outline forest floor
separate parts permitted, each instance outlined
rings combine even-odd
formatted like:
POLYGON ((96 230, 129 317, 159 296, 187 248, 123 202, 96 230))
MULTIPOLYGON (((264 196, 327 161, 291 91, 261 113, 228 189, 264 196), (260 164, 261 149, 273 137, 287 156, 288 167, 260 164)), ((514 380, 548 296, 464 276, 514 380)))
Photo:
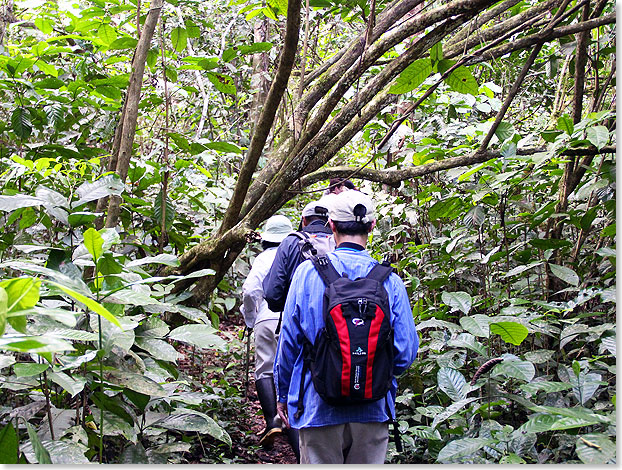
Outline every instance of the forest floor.
MULTIPOLYGON (((177 349, 185 357, 179 361, 179 371, 192 378, 194 383, 222 383, 223 378, 233 389, 233 394, 238 396, 237 409, 225 411, 223 417, 218 419, 219 423, 231 436, 233 446, 219 457, 229 463, 242 464, 296 464, 296 459, 284 433, 276 437, 274 444, 270 449, 262 448, 258 443, 265 424, 254 384, 254 357, 251 336, 250 364, 248 378, 247 397, 244 392, 245 372, 246 336, 243 342, 239 339, 239 335, 244 326, 225 320, 220 325, 219 335, 229 344, 229 352, 223 353, 213 350, 203 350, 200 355, 190 348, 179 345, 177 349)), ((188 463, 220 463, 209 458, 209 462, 200 453, 187 457, 188 463)), ((200 451, 201 445, 196 450, 200 451)))

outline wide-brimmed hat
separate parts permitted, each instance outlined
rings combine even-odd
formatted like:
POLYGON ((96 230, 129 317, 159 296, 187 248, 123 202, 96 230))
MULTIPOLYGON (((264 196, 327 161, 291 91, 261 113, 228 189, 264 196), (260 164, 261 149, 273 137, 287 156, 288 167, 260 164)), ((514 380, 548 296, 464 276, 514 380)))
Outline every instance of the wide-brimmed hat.
POLYGON ((264 229, 260 234, 263 241, 279 243, 285 239, 289 234, 293 232, 293 227, 291 222, 286 216, 280 215, 274 215, 267 220, 264 229))
POLYGON ((367 195, 357 190, 348 190, 332 196, 329 212, 329 218, 334 221, 339 222, 358 222, 367 223, 375 220, 375 206, 371 198, 367 195))

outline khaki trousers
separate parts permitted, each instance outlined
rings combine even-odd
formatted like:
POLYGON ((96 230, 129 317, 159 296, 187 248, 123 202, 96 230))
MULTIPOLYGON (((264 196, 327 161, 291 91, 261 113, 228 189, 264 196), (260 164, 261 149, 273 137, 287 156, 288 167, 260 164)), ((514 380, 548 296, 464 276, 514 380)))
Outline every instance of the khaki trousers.
POLYGON ((278 337, 275 332, 278 323, 278 319, 273 320, 264 320, 256 324, 254 328, 255 346, 255 379, 273 378, 273 366, 276 355, 278 337))
POLYGON ((329 426, 306 428, 299 429, 301 464, 383 464, 386 456, 389 437, 388 424, 384 423, 373 422, 371 423, 349 423, 329 426))

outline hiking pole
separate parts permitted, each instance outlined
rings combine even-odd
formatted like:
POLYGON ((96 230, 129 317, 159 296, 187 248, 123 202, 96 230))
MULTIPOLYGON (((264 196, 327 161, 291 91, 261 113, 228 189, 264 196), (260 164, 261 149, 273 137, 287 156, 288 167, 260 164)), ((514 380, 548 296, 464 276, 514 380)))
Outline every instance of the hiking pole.
POLYGON ((247 327, 245 328, 246 338, 246 345, 245 368, 245 372, 244 393, 244 398, 248 397, 249 374, 250 358, 250 341, 251 329, 247 327))

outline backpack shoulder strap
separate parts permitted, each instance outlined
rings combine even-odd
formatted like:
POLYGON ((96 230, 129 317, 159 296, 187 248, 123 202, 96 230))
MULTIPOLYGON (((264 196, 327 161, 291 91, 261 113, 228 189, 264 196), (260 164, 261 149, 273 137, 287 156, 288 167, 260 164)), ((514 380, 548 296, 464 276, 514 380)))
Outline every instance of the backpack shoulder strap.
POLYGON ((315 256, 311 258, 314 265, 324 283, 328 286, 338 279, 342 277, 337 271, 332 264, 326 255, 320 256, 315 256))
POLYGON ((371 269, 366 278, 375 280, 382 284, 390 275, 393 271, 393 269, 389 263, 385 261, 381 263, 377 264, 371 269))
POLYGON ((296 231, 291 233, 288 235, 294 236, 300 239, 301 240, 305 240, 310 238, 308 234, 309 233, 307 233, 303 231, 296 231))

